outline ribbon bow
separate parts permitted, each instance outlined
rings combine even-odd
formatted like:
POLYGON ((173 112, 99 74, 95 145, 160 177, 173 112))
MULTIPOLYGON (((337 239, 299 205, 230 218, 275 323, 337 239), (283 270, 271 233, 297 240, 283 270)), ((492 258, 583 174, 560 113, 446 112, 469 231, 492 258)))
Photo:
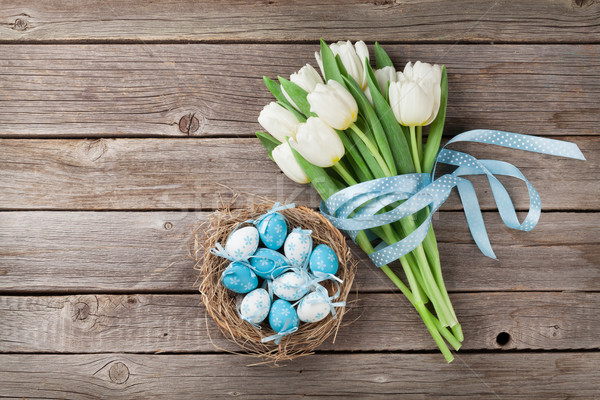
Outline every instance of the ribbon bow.
POLYGON ((453 188, 457 187, 472 237, 484 255, 495 259, 496 257, 491 247, 475 191, 471 182, 461 176, 486 175, 503 222, 510 228, 529 232, 538 222, 541 212, 541 200, 537 191, 516 167, 506 162, 494 160, 479 160, 466 153, 445 149, 447 145, 457 142, 471 142, 492 144, 504 147, 581 160, 586 160, 578 146, 572 143, 551 139, 500 131, 479 129, 462 133, 450 140, 439 152, 432 174, 409 174, 377 179, 351 186, 338 192, 320 204, 321 213, 338 228, 346 231, 354 240, 359 231, 388 224, 413 214, 426 207, 431 206, 431 212, 416 230, 397 243, 380 248, 369 256, 376 266, 380 267, 407 254, 416 248, 425 238, 431 224, 433 214, 448 198, 453 188), (514 205, 507 191, 495 175, 510 176, 524 181, 529 192, 530 202, 528 214, 522 223, 518 220, 514 205), (434 175, 438 164, 446 164, 458 167, 455 171, 434 180, 434 175), (394 209, 380 213, 384 208, 391 205, 394 209), (398 201, 403 201, 401 205, 393 206, 398 201))

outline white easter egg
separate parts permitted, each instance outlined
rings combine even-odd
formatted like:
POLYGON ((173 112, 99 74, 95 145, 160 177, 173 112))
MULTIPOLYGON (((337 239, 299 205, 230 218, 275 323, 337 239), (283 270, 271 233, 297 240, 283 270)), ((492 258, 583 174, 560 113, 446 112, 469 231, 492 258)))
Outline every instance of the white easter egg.
POLYGON ((309 231, 303 231, 295 228, 287 237, 284 246, 284 253, 288 260, 294 265, 299 266, 303 266, 308 257, 309 257, 312 246, 312 238, 309 231))
POLYGON ((290 271, 281 275, 274 280, 272 284, 273 293, 280 298, 289 301, 295 301, 300 299, 309 292, 309 288, 307 285, 307 276, 294 271, 290 271))
POLYGON ((257 230, 254 226, 246 226, 234 231, 228 238, 225 247, 227 253, 236 259, 241 260, 246 259, 255 253, 259 243, 259 234, 257 230))
POLYGON ((260 323, 265 320, 269 313, 271 304, 270 298, 268 293, 265 289, 259 288, 247 293, 241 302, 240 313, 243 319, 249 322, 256 324, 260 323))
POLYGON ((317 322, 328 316, 331 310, 328 300, 324 298, 324 295, 319 292, 311 292, 302 299, 298 305, 297 310, 297 314, 300 321, 305 322, 317 322))

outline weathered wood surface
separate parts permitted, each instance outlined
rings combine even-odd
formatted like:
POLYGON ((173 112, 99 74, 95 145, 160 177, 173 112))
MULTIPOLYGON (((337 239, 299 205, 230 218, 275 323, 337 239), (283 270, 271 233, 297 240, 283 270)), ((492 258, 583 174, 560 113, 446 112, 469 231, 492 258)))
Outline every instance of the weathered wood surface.
MULTIPOLYGON (((197 272, 192 269, 194 262, 188 258, 186 244, 191 235, 191 226, 207 220, 208 212, 0 212, 0 291, 7 293, 33 292, 40 293, 85 293, 120 292, 135 293, 152 291, 193 293, 197 272)), ((508 229, 495 212, 485 213, 488 231, 499 261, 484 257, 473 242, 462 212, 441 212, 434 223, 440 249, 446 284, 450 291, 545 290, 600 290, 600 245, 600 213, 544 213, 538 226, 530 233, 508 229)), ((356 246, 352 245, 355 255, 361 258, 356 277, 356 287, 362 292, 397 290, 356 246)))
MULTIPOLYGON (((0 296, 0 352, 53 353, 122 352, 149 353, 172 352, 210 352, 226 350, 239 351, 239 347, 225 339, 211 319, 206 314, 199 294, 191 295, 82 295, 47 297, 0 296)), ((535 292, 513 293, 492 292, 452 294, 452 300, 465 333, 465 341, 462 350, 527 349, 561 350, 568 349, 600 349, 600 293, 553 293, 535 292), (497 336, 502 332, 508 333, 511 339, 501 347, 497 342, 497 336)), ((436 350, 435 345, 417 314, 400 293, 390 294, 361 294, 357 302, 355 293, 351 295, 351 308, 344 318, 345 325, 338 332, 335 344, 331 338, 318 350, 323 351, 387 351, 436 350)))
POLYGON ((101 398, 164 398, 177 399, 198 398, 291 399, 311 397, 358 398, 389 398, 417 399, 461 396, 470 399, 521 399, 525 398, 546 399, 591 399, 597 397, 600 386, 600 353, 540 353, 464 354, 451 365, 440 363, 438 354, 361 354, 317 355, 300 359, 280 368, 266 366, 248 367, 252 359, 231 355, 151 355, 117 354, 69 355, 0 355, 0 396, 62 399, 101 398))
MULTIPOLYGON (((314 58, 315 45, 224 44, 156 45, 139 44, 135 45, 0 45, 0 136, 70 137, 169 136, 249 136, 260 127, 256 121, 261 108, 272 99, 261 80, 262 76, 289 75, 308 62, 316 65, 314 58), (192 123, 181 119, 193 114, 192 123)), ((386 45, 397 67, 418 59, 447 65, 449 73, 449 96, 446 134, 451 135, 474 128, 489 128, 540 135, 597 135, 600 122, 600 66, 597 61, 600 45, 386 45)), ((520 3, 511 2, 509 7, 523 7, 520 3)), ((600 10, 600 3, 589 8, 600 10)))
MULTIPOLYGON (((229 200, 232 192, 259 195, 273 200, 318 206, 320 199, 316 191, 308 185, 299 185, 287 179, 269 158, 257 139, 115 139, 81 140, 0 139, 0 192, 0 209, 117 210, 127 209, 140 210, 157 209, 168 210, 213 209, 219 206, 222 199, 229 200)), ((479 158, 490 158, 504 160, 515 164, 536 187, 541 195, 543 210, 600 210, 600 137, 558 137, 578 144, 587 158, 586 162, 511 150, 496 146, 457 144, 453 148, 468 152, 479 158)), ((528 209, 529 199, 525 185, 518 179, 505 179, 506 185, 518 209, 528 209)), ((496 209, 487 180, 482 177, 474 177, 482 209, 496 209)), ((453 195, 444 206, 446 210, 462 209, 458 197, 453 195)), ((240 205, 251 200, 250 196, 242 196, 240 205)))
POLYGON ((445 42, 464 41, 484 42, 497 41, 520 42, 598 42, 600 33, 600 6, 594 1, 574 0, 519 2, 498 2, 458 1, 450 3, 439 0, 412 2, 387 0, 319 1, 314 0, 249 2, 232 0, 215 2, 186 0, 173 2, 141 3, 136 2, 100 3, 90 0, 74 2, 39 2, 28 0, 17 2, 3 1, 0 5, 0 38, 4 41, 40 41, 59 40, 72 41, 109 40, 145 42, 155 40, 277 41, 317 40, 321 37, 360 40, 445 42))

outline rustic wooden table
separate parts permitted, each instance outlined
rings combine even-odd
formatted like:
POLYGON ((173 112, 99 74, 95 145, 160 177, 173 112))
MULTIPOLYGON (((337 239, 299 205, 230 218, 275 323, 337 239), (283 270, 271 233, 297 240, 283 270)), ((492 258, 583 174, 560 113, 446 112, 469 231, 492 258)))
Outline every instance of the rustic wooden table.
MULTIPOLYGON (((338 2, 304 0, 255 2, 179 0, 166 2, 1 0, 0 15, 0 397, 51 398, 220 398, 375 397, 430 398, 444 395, 469 398, 599 398, 600 391, 600 3, 586 0, 494 1, 364 1, 338 2), (475 179, 498 262, 483 257, 472 241, 456 195, 446 203, 435 222, 448 287, 465 331, 464 347, 447 366, 415 312, 363 255, 356 281, 359 300, 345 321, 355 320, 315 354, 278 368, 246 366, 254 360, 215 349, 235 350, 206 319, 186 249, 191 225, 203 220, 230 192, 249 192, 277 200, 318 206, 314 191, 286 180, 253 137, 258 113, 270 97, 262 84, 261 75, 289 74, 312 59, 319 37, 384 42, 395 64, 418 59, 447 65, 450 90, 446 135, 450 137, 465 130, 484 127, 565 139, 578 144, 588 160, 584 162, 478 146, 475 154, 515 162, 538 189, 543 199, 543 215, 534 232, 513 232, 501 224, 484 181, 475 179)), ((508 186, 520 211, 528 207, 526 187, 510 180, 508 186)))

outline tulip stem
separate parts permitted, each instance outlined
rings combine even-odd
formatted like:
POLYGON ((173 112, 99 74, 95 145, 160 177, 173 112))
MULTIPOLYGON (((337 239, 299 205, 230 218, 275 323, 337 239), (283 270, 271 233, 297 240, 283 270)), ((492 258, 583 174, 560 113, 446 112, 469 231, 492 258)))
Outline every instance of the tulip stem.
POLYGON ((358 183, 346 169, 338 162, 336 162, 332 167, 343 179, 349 186, 355 185, 358 183))
POLYGON ((375 145, 355 123, 353 123, 348 127, 356 133, 359 138, 364 142, 372 156, 373 156, 383 171, 386 176, 390 177, 392 174, 388 166, 382 157, 375 145))
POLYGON ((410 134, 410 138, 413 161, 415 168, 416 173, 421 173, 421 167, 420 163, 418 150, 417 146, 415 130, 415 126, 409 126, 410 134))
POLYGON ((422 126, 417 126, 416 129, 416 138, 419 160, 421 160, 423 159, 422 140, 422 126))

